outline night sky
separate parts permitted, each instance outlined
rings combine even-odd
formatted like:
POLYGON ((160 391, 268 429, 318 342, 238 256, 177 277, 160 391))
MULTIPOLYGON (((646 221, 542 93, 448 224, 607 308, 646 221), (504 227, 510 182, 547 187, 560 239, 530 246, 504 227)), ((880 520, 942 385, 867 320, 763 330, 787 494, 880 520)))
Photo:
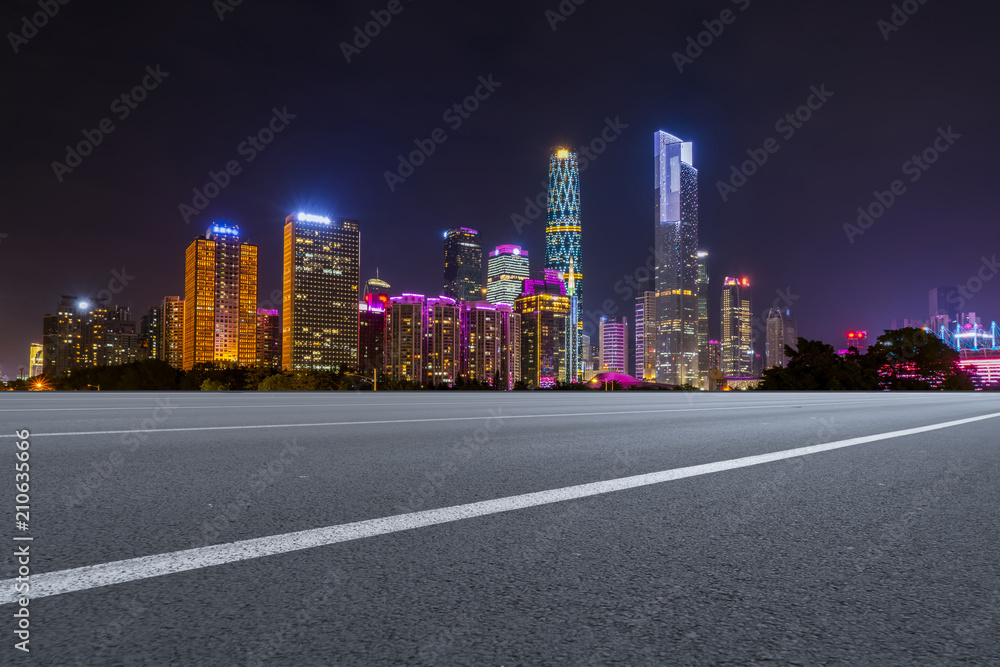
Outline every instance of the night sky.
MULTIPOLYGON (((997 214, 1000 95, 997 84, 996 9, 979 2, 904 2, 917 10, 899 29, 888 32, 893 3, 873 1, 562 2, 574 12, 551 27, 558 0, 486 3, 401 1, 402 11, 348 63, 340 45, 390 2, 339 3, 245 0, 219 19, 220 2, 94 3, 76 0, 64 5, 28 40, 4 38, 3 115, 0 323, 0 362, 9 376, 27 364, 29 342, 41 341, 42 315, 53 311, 61 294, 93 294, 107 288, 115 270, 129 277, 114 302, 132 307, 135 319, 165 295, 182 295, 184 248, 214 220, 237 224, 260 249, 260 302, 281 286, 282 220, 292 210, 355 218, 362 224, 362 277, 373 277, 377 266, 395 292, 441 292, 443 230, 459 226, 478 228, 485 250, 502 243, 519 243, 530 252, 533 272, 544 267, 544 216, 518 231, 510 219, 541 191, 551 146, 590 144, 612 120, 627 125, 582 174, 583 258, 588 312, 612 299, 611 315, 633 317, 633 291, 621 280, 641 273, 654 238, 652 132, 662 129, 694 144, 694 162, 700 173, 700 246, 710 252, 712 333, 717 335, 720 286, 724 275, 749 276, 758 315, 789 290, 801 335, 837 343, 848 328, 887 329, 892 318, 927 317, 927 291, 936 286, 965 285, 1000 248, 997 214), (384 174, 440 127, 448 139, 392 193, 384 174), (716 184, 773 136, 779 148, 725 203, 716 184), (241 171, 188 225, 178 209, 233 159, 241 171), (870 228, 850 242, 844 228, 898 179, 906 190, 870 228), (114 128, 60 183, 52 166, 107 117, 114 128), (731 23, 680 73, 674 57, 726 9, 731 23), (500 84, 457 129, 442 116, 490 77, 500 84), (913 183, 903 164, 933 145, 941 128, 952 133, 950 148, 913 183), (251 162, 240 144, 271 122, 275 109, 295 116, 251 162), (791 136, 775 124, 823 87, 832 94, 791 136), (144 81, 156 85, 133 110, 115 100, 144 81)), ((966 307, 989 321, 1000 317, 999 278, 992 267, 966 307)), ((4 34, 23 31, 22 17, 39 12, 37 2, 6 2, 0 18, 4 34)))

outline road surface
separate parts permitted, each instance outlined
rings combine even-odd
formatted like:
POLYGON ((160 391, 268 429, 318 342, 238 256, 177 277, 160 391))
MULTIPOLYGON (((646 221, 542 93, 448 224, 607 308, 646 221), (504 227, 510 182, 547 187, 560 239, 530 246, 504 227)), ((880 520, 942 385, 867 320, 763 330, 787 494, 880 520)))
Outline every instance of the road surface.
POLYGON ((65 665, 813 665, 1000 665, 1000 397, 986 394, 693 394, 670 392, 423 392, 360 393, 8 393, 0 395, 4 551, 0 587, 0 664, 65 665), (30 544, 30 655, 16 649, 15 547, 30 544), (30 524, 23 532, 15 521, 15 429, 30 434, 30 524))

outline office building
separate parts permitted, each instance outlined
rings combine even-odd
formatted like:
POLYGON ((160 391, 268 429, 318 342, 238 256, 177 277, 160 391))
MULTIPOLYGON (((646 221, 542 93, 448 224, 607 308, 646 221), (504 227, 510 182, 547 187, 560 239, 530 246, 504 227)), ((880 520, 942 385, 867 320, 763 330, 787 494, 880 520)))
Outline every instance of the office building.
POLYGON ((240 241, 239 227, 227 224, 213 224, 203 236, 197 238, 187 249, 185 279, 183 358, 182 369, 190 370, 199 365, 209 363, 245 366, 256 366, 257 247, 240 241))
POLYGON ((515 245, 500 245, 489 253, 487 268, 486 300, 492 304, 504 303, 512 306, 523 290, 524 281, 530 277, 528 253, 519 246, 515 245))
POLYGON ((789 309, 782 310, 778 308, 773 308, 769 311, 766 323, 766 368, 772 368, 776 367, 787 368, 789 357, 786 352, 786 346, 797 349, 797 324, 789 309))
POLYGON ((162 305, 163 318, 161 343, 162 359, 178 370, 183 367, 183 354, 185 301, 178 296, 166 296, 162 305))
POLYGON ((279 311, 275 309, 266 309, 258 308, 256 312, 256 338, 257 346, 256 357, 258 367, 277 371, 281 366, 281 328, 279 311))
POLYGON ((138 361, 163 359, 162 346, 162 332, 163 316, 162 305, 148 307, 147 314, 140 316, 138 343, 136 355, 138 361))
POLYGON ((620 322, 616 320, 609 320, 602 318, 599 328, 600 336, 600 372, 612 372, 624 374, 628 374, 628 348, 627 344, 628 338, 627 318, 623 318, 620 322))
POLYGON ((320 216, 301 212, 286 217, 284 229, 283 293, 282 328, 282 368, 286 370, 311 370, 334 371, 343 367, 357 368, 359 331, 359 277, 360 227, 356 220, 320 216))
POLYGON ((654 136, 655 180, 655 242, 656 264, 655 287, 657 298, 656 316, 658 329, 657 342, 657 383, 698 386, 701 380, 699 368, 698 253, 698 172, 693 166, 693 145, 660 130, 654 136))
POLYGON ((656 308, 656 293, 652 291, 645 291, 636 299, 635 316, 635 377, 645 382, 656 382, 657 356, 657 323, 655 318, 656 308))
POLYGON ((722 366, 722 346, 720 341, 710 340, 708 344, 709 370, 721 370, 722 366))
POLYGON ((462 227, 447 231, 444 235, 444 282, 443 295, 458 301, 466 301, 473 302, 481 300, 482 282, 482 249, 479 242, 477 230, 462 227))
POLYGON ((34 378, 44 373, 44 345, 41 343, 33 343, 30 345, 29 360, 29 378, 34 378))
POLYGON ((704 389, 708 388, 708 373, 710 366, 708 343, 709 333, 708 301, 709 291, 708 256, 707 251, 697 251, 698 265, 697 293, 698 303, 698 359, 700 387, 704 389))
POLYGON ((727 377, 753 377, 754 367, 754 355, 751 318, 752 308, 749 279, 745 278, 738 278, 725 277, 721 302, 721 338, 722 372, 727 377))
POLYGON ((521 377, 528 387, 539 388, 553 387, 558 382, 569 382, 576 375, 566 364, 567 327, 572 325, 570 318, 571 306, 562 273, 557 270, 545 270, 540 275, 540 279, 526 279, 523 294, 515 301, 515 311, 521 316, 521 377))
POLYGON ((363 301, 359 305, 359 316, 358 367, 361 373, 367 376, 384 372, 386 360, 385 353, 386 321, 386 313, 390 300, 389 294, 370 289, 371 279, 366 285, 366 293, 363 301))
POLYGON ((132 318, 129 308, 112 306, 108 310, 104 340, 105 353, 103 363, 110 365, 123 365, 136 361, 139 338, 135 322, 132 318))
MULTIPOLYGON (((557 148, 550 156, 548 182, 545 270, 555 270, 561 277, 573 272, 577 305, 576 329, 576 361, 582 356, 580 345, 583 325, 582 320, 584 296, 582 252, 582 228, 579 162, 577 154, 565 148, 557 148)), ((569 371, 574 377, 582 381, 582 366, 577 361, 569 371)))
POLYGON ((391 285, 385 281, 379 278, 378 269, 376 269, 376 277, 370 279, 365 282, 364 290, 361 303, 368 303, 368 295, 381 296, 389 297, 390 293, 391 285))

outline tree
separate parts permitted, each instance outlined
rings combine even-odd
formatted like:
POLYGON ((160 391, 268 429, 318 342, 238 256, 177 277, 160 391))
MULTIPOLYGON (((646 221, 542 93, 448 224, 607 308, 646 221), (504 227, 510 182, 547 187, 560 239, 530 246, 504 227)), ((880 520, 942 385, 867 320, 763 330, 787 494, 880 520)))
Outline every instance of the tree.
POLYGON ((258 391, 292 391, 298 388, 295 377, 281 373, 268 377, 261 382, 258 387, 258 391))
POLYGON ((864 359, 864 364, 869 370, 878 374, 880 388, 892 390, 971 390, 976 388, 971 376, 959 366, 960 355, 932 333, 920 328, 905 328, 896 330, 886 330, 869 350, 864 359))
POLYGON ((205 379, 200 388, 203 391, 228 391, 229 387, 219 380, 208 378, 210 379, 205 379))
POLYGON ((816 341, 799 338, 797 349, 786 345, 786 354, 790 357, 787 367, 775 367, 766 370, 758 389, 763 390, 790 390, 797 391, 820 390, 869 390, 878 389, 877 373, 862 366, 860 358, 856 351, 843 356, 839 355, 833 347, 821 341, 816 341))

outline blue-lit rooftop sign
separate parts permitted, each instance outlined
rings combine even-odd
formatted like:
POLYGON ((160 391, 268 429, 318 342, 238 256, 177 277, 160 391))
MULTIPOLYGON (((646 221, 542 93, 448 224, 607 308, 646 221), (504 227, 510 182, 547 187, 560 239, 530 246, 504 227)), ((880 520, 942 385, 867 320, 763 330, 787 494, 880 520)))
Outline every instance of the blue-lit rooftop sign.
POLYGON ((239 228, 234 225, 219 224, 217 223, 212 225, 212 232, 216 234, 226 235, 239 236, 239 228))
POLYGON ((297 220, 301 222, 306 222, 321 223, 330 224, 331 222, 330 218, 322 216, 319 216, 302 212, 297 213, 297 220))

